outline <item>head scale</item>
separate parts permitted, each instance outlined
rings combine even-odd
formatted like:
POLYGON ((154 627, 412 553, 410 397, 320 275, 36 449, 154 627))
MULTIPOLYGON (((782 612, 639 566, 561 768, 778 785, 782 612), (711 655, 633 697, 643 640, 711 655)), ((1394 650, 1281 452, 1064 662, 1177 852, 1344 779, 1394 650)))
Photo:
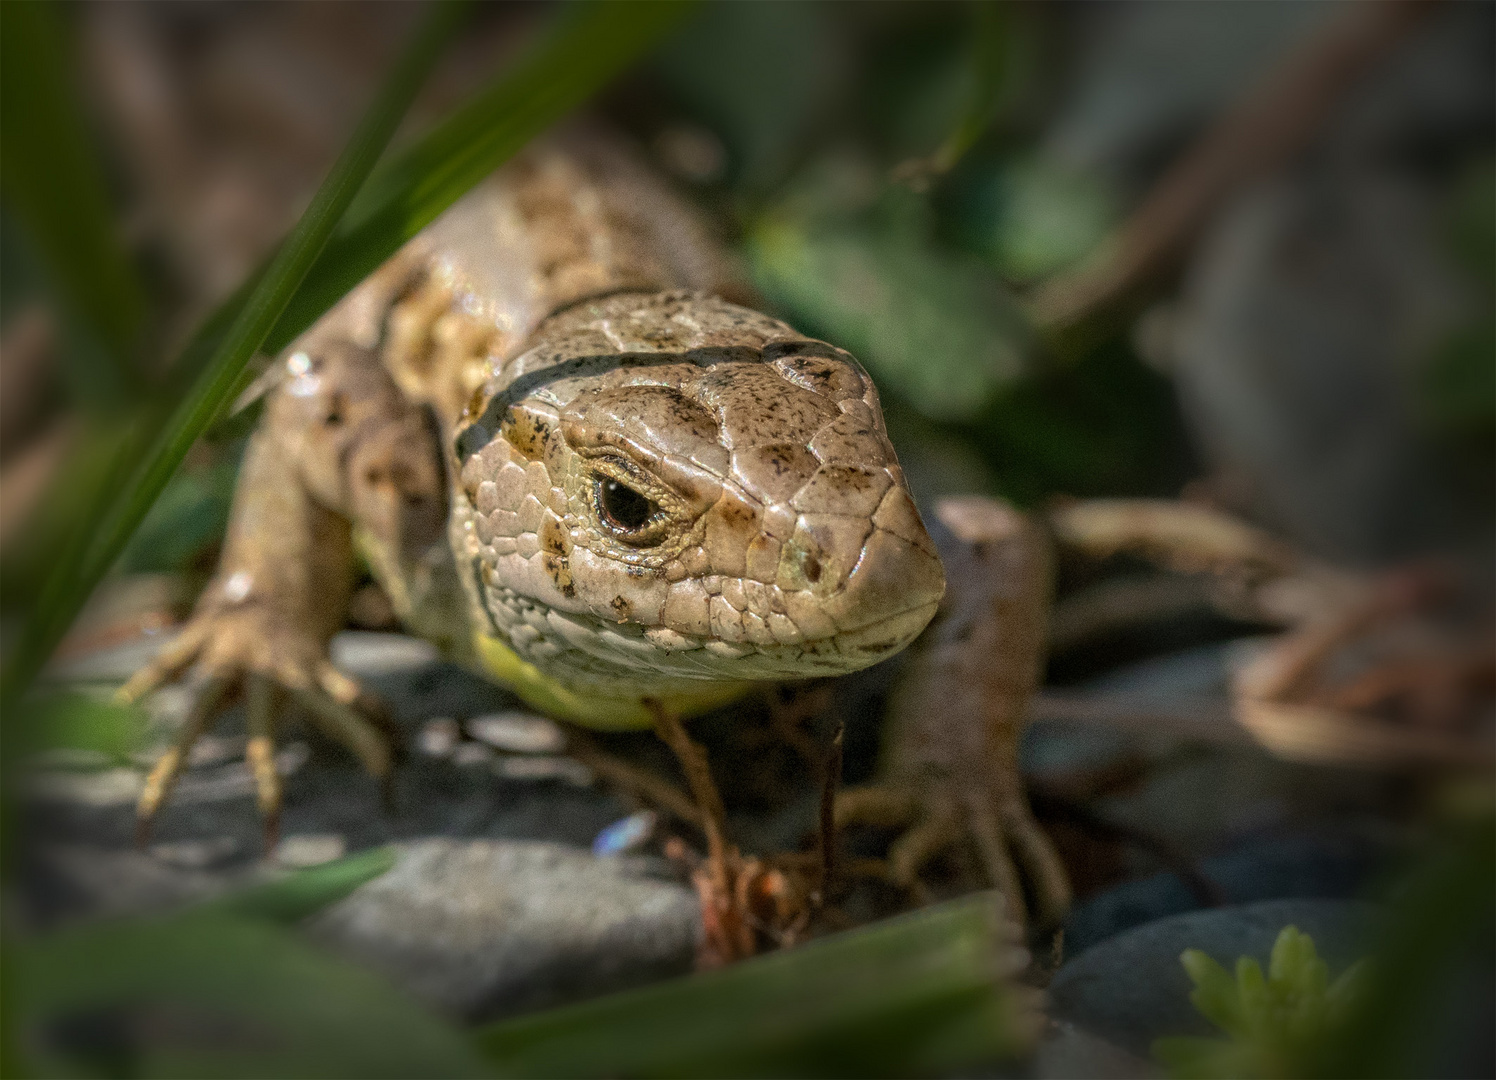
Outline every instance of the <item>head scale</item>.
POLYGON ((466 560, 483 619, 518 655, 565 682, 598 692, 667 693, 692 684, 804 678, 845 673, 873 664, 906 646, 930 620, 945 587, 940 562, 914 506, 884 428, 875 389, 851 356, 765 316, 698 293, 620 294, 580 305, 551 318, 477 396, 457 432, 456 549, 466 560))

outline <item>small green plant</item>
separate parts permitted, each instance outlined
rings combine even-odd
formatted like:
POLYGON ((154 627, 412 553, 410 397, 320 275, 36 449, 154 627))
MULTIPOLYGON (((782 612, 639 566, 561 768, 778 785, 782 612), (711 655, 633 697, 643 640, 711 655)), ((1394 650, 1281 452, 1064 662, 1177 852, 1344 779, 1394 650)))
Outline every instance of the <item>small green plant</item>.
POLYGON ((1239 957, 1234 976, 1204 952, 1192 949, 1181 954, 1181 962, 1195 986, 1189 997, 1197 1010, 1225 1033, 1228 1038, 1174 1037, 1155 1040, 1152 1055, 1176 1078, 1258 1080, 1299 1077, 1321 1049, 1345 1023, 1366 982, 1367 961, 1359 961, 1331 982, 1326 963, 1319 957, 1312 938, 1289 925, 1279 933, 1272 950, 1266 977, 1255 957, 1239 957))

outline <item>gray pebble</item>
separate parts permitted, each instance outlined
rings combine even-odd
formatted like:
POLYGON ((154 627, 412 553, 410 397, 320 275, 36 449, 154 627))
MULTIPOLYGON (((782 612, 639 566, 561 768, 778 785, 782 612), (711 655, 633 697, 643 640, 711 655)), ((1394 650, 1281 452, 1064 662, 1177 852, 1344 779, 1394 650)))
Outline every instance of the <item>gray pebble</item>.
POLYGON ((698 900, 687 886, 662 875, 659 861, 631 857, 599 858, 553 843, 429 838, 402 844, 397 866, 310 921, 309 934, 334 950, 376 968, 430 1005, 466 1019, 482 1019, 536 1009, 635 985, 690 970, 699 931, 698 900))

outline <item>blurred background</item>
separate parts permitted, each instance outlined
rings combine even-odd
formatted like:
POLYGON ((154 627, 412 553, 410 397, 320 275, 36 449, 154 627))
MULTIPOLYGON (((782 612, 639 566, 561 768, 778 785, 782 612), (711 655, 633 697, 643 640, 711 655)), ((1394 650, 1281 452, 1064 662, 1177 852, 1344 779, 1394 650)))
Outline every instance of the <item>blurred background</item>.
MULTIPOLYGON (((1491 798, 1496 672, 1496 6, 1486 3, 891 2, 708 4, 681 11, 584 110, 621 130, 712 218, 769 312, 855 353, 873 375, 916 496, 996 493, 1049 520, 1063 542, 1048 673, 1023 753, 1036 812, 1067 860, 1078 902, 1062 939, 1034 940, 1029 983, 1051 984, 1043 1041, 980 1046, 972 1060, 1019 1056, 1018 1075, 1147 1075, 1148 1038, 1193 1030, 1179 949, 1203 947, 1228 966, 1291 922, 1316 935, 1335 972, 1372 948, 1352 928, 1375 919, 1421 996, 1382 1003, 1388 1075, 1492 1075, 1491 798), (1087 539, 1085 510, 1121 497, 1163 516, 1208 509, 1253 526, 1253 548, 1219 559, 1144 526, 1129 543, 1087 539)), ((366 574, 336 658, 390 700, 414 745, 396 819, 379 819, 371 783, 316 740, 288 743, 286 838, 262 859, 239 726, 207 742, 148 850, 132 848, 132 804, 152 755, 183 713, 172 697, 125 721, 98 703, 183 621, 216 560, 253 408, 222 412, 190 450, 33 689, 6 687, 6 929, 23 948, 8 978, 61 971, 10 1018, 14 1075, 457 1073, 514 1066, 490 1045, 479 1058, 445 1026, 513 1016, 688 971, 695 930, 691 893, 659 855, 669 832, 597 786, 540 719, 398 636, 389 604, 366 574), (184 923, 171 944, 103 933, 101 920, 181 912, 394 842, 403 861, 352 895, 332 877, 322 909, 264 944, 184 923), (276 1013, 277 1058, 241 1028, 141 1020, 146 970, 217 995, 211 971, 253 956, 263 963, 224 1015, 260 1014, 266 995, 350 1001, 320 1040, 276 1013), (597 837, 619 822, 637 826, 625 863, 595 855, 597 837), (383 1026, 405 1035, 398 1055, 360 1033, 383 1026)), ((416 3, 3 4, 3 150, 0 216, 0 632, 10 654, 57 601, 58 551, 99 521, 79 476, 100 476, 94 435, 153 413, 182 384, 175 358, 294 226, 424 15, 416 3)), ((490 4, 471 9, 393 139, 396 154, 529 55, 565 12, 550 4, 490 4)), ((746 847, 793 847, 815 813, 792 755, 744 743, 742 716, 708 717, 700 732, 735 777, 724 784, 746 847)), ((847 721, 847 782, 874 774, 885 672, 835 691, 825 713, 847 721)), ((750 1067, 691 1058, 691 1070, 835 1072, 867 1030, 836 1033, 826 1057, 750 1067)), ((902 905, 881 894, 846 901, 847 925, 870 923, 902 905)), ((902 1057, 902 1042, 876 1068, 891 1075, 970 1065, 902 1057)), ((608 748, 651 764, 655 748, 619 737, 608 748)))

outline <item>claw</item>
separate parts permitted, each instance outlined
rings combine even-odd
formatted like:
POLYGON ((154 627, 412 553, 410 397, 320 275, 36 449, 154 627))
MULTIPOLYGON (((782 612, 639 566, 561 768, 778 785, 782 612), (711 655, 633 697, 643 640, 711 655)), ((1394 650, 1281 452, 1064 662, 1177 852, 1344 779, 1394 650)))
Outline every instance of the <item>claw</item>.
POLYGON ((133 705, 160 686, 179 677, 195 660, 205 640, 205 634, 199 626, 189 626, 171 643, 159 652, 147 665, 137 672, 115 692, 114 699, 118 704, 133 705))
POLYGON ((1022 882, 1029 881, 1038 920, 1043 927, 1059 926, 1070 908, 1071 896, 1068 873, 1048 837, 1022 804, 1015 804, 978 789, 956 799, 928 793, 921 797, 914 788, 874 784, 841 792, 836 799, 835 820, 838 831, 855 824, 904 830, 890 845, 882 870, 873 875, 906 889, 921 902, 928 895, 919 875, 928 863, 948 847, 964 841, 974 848, 986 885, 1002 891, 1016 920, 1023 925, 1028 911, 1022 882))
POLYGON ((1027 925, 1027 910, 1019 875, 1010 855, 1002 824, 983 793, 972 792, 965 800, 970 830, 982 865, 990 882, 1005 897, 1010 915, 1019 926, 1027 925))
MULTIPOLYGON (((389 763, 385 775, 387 779, 393 766, 402 760, 403 741, 400 729, 386 709, 382 701, 367 691, 356 681, 339 670, 329 661, 323 660, 317 665, 316 676, 319 686, 335 701, 353 710, 356 716, 366 725, 372 727, 380 740, 389 763)), ((387 793, 390 808, 393 809, 393 790, 387 793)))
POLYGON ((155 815, 175 785, 193 746, 207 728, 210 720, 215 716, 230 686, 228 679, 212 677, 204 687, 171 747, 160 758, 147 776, 137 804, 136 845, 142 848, 149 838, 155 815))
POLYGON ((392 762, 390 746, 378 728, 354 709, 333 698, 318 688, 303 687, 291 689, 292 697, 306 709, 314 723, 333 739, 344 744, 360 761, 371 776, 382 780, 390 773, 392 762))
POLYGON ((1046 926, 1060 926, 1068 913, 1073 899, 1068 872, 1048 836, 1026 812, 1007 815, 1006 830, 1013 840, 1020 858, 1033 882, 1039 919, 1046 926))
POLYGON ((941 804, 935 807, 890 845, 888 854, 889 876, 894 882, 906 888, 912 888, 918 880, 920 871, 930 860, 957 841, 960 835, 954 806, 941 804))
POLYGON ((268 856, 278 843, 282 794, 280 779, 276 771, 274 729, 275 686, 268 678, 251 673, 247 678, 249 740, 246 749, 246 758, 255 779, 258 805, 264 822, 264 848, 268 856))

